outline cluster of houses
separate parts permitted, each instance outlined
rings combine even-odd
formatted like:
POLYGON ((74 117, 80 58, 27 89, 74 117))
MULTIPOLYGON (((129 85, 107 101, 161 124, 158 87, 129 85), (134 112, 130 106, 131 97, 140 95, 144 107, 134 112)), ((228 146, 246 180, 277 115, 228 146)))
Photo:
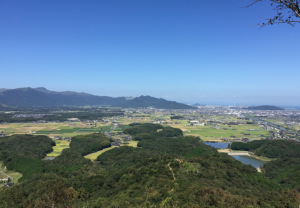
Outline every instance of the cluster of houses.
POLYGON ((129 135, 127 136, 121 138, 123 139, 118 138, 114 139, 114 140, 111 144, 111 146, 121 146, 119 145, 130 141, 131 141, 133 137, 129 135))
POLYGON ((71 142, 72 138, 70 137, 63 137, 59 136, 55 136, 54 135, 53 140, 64 140, 68 142, 71 142))
POLYGON ((50 114, 16 114, 12 117, 15 118, 27 118, 31 117, 36 118, 40 118, 47 115, 52 115, 50 114))
POLYGON ((7 134, 2 131, 0 131, 0 137, 5 137, 7 134))
MULTIPOLYGON (((6 188, 8 188, 14 185, 14 183, 10 181, 8 177, 5 178, 1 179, 0 180, 0 181, 6 183, 4 186, 6 188)), ((11 177, 10 179, 12 179, 11 177)))
POLYGON ((205 126, 205 123, 200 123, 200 121, 196 120, 191 120, 190 123, 192 126, 205 126))
POLYGON ((111 144, 111 146, 120 146, 121 142, 122 143, 121 139, 115 139, 111 144))
POLYGON ((225 138, 220 139, 223 140, 225 142, 245 142, 246 143, 250 141, 253 141, 253 139, 243 138, 239 139, 241 138, 231 138, 233 139, 225 138))

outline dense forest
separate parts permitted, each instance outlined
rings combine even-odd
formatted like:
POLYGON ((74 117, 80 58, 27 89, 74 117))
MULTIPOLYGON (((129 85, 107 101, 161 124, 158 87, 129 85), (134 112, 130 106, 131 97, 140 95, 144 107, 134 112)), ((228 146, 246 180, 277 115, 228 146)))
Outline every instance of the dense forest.
POLYGON ((15 158, 21 157, 25 157, 41 159, 45 157, 47 153, 49 153, 53 151, 53 146, 55 146, 55 142, 53 140, 46 136, 36 135, 35 136, 27 134, 23 134, 25 135, 14 135, 6 137, 0 137, 0 160, 3 160, 5 164, 15 158))
MULTIPOLYGON (((102 154, 93 162, 83 157, 91 147, 110 139, 101 134, 80 136, 70 143, 70 148, 63 150, 62 154, 51 161, 43 161, 34 156, 30 162, 27 156, 13 164, 14 169, 20 168, 21 173, 25 170, 24 166, 32 164, 37 167, 31 167, 34 171, 27 170, 26 176, 22 178, 21 182, 9 188, 0 190, 0 207, 82 207, 199 207, 294 207, 298 207, 300 202, 300 195, 297 189, 293 189, 287 180, 280 181, 270 180, 266 173, 258 173, 255 168, 249 165, 245 165, 226 154, 220 154, 213 148, 202 143, 200 138, 183 136, 181 130, 169 127, 159 126, 152 124, 133 124, 128 128, 124 130, 133 129, 132 133, 139 142, 137 148, 124 146, 107 151, 102 154)), ((31 145, 25 142, 24 147, 31 145)))
POLYGON ((264 156, 270 158, 275 158, 277 159, 267 163, 261 168, 265 173, 265 175, 273 181, 280 184, 285 187, 294 188, 298 189, 300 192, 300 177, 299 179, 300 171, 300 143, 295 141, 277 140, 264 140, 260 141, 254 141, 247 143, 233 142, 230 149, 237 150, 245 150, 254 152, 257 156, 264 156))
POLYGON ((111 146, 111 143, 113 140, 105 136, 104 134, 94 133, 95 134, 83 135, 79 135, 72 138, 72 142, 70 144, 70 148, 75 151, 79 153, 83 156, 87 155, 94 152, 98 151, 111 146))
POLYGON ((294 141, 278 140, 258 140, 250 142, 246 143, 238 142, 233 142, 231 145, 231 149, 234 150, 244 150, 253 152, 257 155, 260 156, 264 156, 270 158, 292 157, 300 157, 300 143, 294 141))

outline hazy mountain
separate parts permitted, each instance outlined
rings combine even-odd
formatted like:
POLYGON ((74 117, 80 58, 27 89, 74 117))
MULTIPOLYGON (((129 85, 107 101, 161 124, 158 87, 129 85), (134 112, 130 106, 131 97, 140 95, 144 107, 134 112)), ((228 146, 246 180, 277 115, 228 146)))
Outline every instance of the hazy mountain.
POLYGON ((183 104, 163 99, 158 99, 153 97, 147 96, 141 96, 136 98, 120 97, 115 98, 106 96, 97 96, 81 92, 81 93, 74 92, 70 91, 58 92, 54 91, 50 91, 45 88, 41 87, 37 88, 27 88, 9 89, 0 91, 0 103, 4 103, 11 106, 50 106, 73 106, 96 105, 105 105, 117 107, 150 107, 170 109, 190 109, 194 107, 183 104))
POLYGON ((9 89, 4 88, 0 88, 0 92, 7 90, 9 89))
POLYGON ((194 106, 207 106, 203 104, 195 103, 197 104, 191 105, 194 106))
POLYGON ((276 106, 264 105, 261 106, 249 107, 245 109, 254 110, 283 110, 285 109, 276 106))
POLYGON ((183 104, 172 101, 168 101, 164 99, 160 98, 156 98, 149 96, 141 96, 133 99, 129 100, 123 104, 123 107, 148 107, 152 106, 156 108, 167 109, 188 109, 188 108, 192 109, 193 107, 183 104))

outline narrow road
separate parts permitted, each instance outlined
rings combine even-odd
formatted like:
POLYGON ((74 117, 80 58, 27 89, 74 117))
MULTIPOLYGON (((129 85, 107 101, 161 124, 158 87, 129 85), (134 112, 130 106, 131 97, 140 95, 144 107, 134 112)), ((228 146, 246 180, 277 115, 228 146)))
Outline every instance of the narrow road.
POLYGON ((7 177, 11 178, 11 181, 13 181, 13 177, 12 177, 1 171, 0 172, 1 173, 7 176, 7 177))

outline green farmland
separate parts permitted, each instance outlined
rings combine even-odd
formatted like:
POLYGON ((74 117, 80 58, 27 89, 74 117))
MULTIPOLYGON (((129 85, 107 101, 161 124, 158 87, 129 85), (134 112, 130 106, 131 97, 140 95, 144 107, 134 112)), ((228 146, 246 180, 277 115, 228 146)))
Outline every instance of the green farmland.
POLYGON ((185 126, 184 128, 189 131, 184 131, 184 135, 188 135, 199 136, 204 140, 218 140, 222 138, 229 138, 232 136, 239 138, 245 137, 251 139, 259 139, 262 137, 267 137, 269 132, 270 131, 260 129, 259 127, 255 125, 246 124, 244 125, 233 125, 230 127, 222 125, 218 125, 223 128, 227 128, 227 130, 223 129, 213 129, 211 125, 205 126, 185 126), (258 131, 248 131, 250 129, 254 129, 258 131), (245 134, 251 134, 249 135, 243 135, 245 134))
POLYGON ((39 130, 34 133, 36 134, 55 135, 59 135, 67 137, 69 136, 73 136, 81 134, 89 134, 98 132, 96 133, 102 133, 105 131, 109 131, 111 128, 111 126, 102 126, 87 128, 81 128, 65 126, 62 126, 57 129, 50 130, 44 129, 39 130))
POLYGON ((71 143, 64 140, 58 140, 54 143, 56 143, 56 146, 53 147, 53 152, 49 153, 48 155, 47 153, 47 157, 55 157, 60 155, 63 149, 69 148, 69 143, 71 143))

